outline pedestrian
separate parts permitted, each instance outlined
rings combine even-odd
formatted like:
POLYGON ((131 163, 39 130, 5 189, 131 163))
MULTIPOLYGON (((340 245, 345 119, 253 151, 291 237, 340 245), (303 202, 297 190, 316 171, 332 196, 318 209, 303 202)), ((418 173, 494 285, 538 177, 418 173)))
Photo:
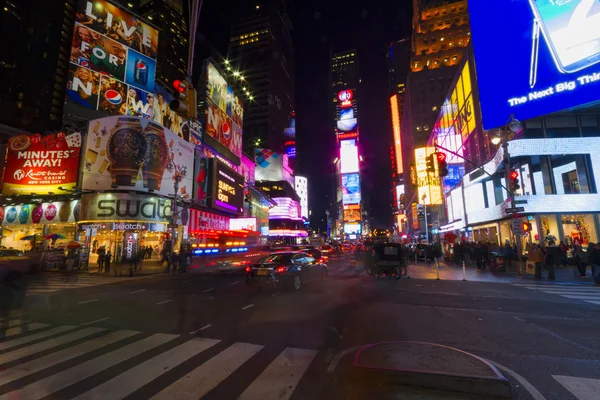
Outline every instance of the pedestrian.
POLYGON ((588 260, 592 267, 592 276, 596 284, 600 284, 600 243, 596 243, 591 249, 591 243, 588 247, 588 260))
POLYGON ((548 245, 546 249, 546 253, 545 264, 549 275, 548 279, 555 280, 555 269, 556 265, 560 262, 562 256, 560 248, 556 244, 555 240, 551 240, 548 245))
POLYGON ((484 258, 482 245, 479 241, 475 246, 473 250, 474 257, 476 262, 476 267, 478 271, 482 271, 483 269, 483 258, 484 258))
POLYGON ((566 266, 568 261, 567 258, 567 253, 569 249, 569 247, 564 241, 560 241, 559 246, 560 251, 561 255, 561 264, 562 266, 566 266))
POLYGON ((105 270, 109 275, 110 273, 111 255, 110 249, 108 250, 107 250, 104 256, 104 262, 105 270))
POLYGON ((102 272, 103 268, 104 261, 105 251, 104 247, 100 247, 97 251, 98 257, 98 272, 102 272))
POLYGON ((535 279, 542 279, 542 264, 544 260, 544 254, 540 246, 536 243, 532 243, 527 256, 528 261, 533 262, 535 266, 535 279))
MULTIPOLYGON (((582 278, 586 278, 586 272, 587 266, 589 262, 589 254, 583 250, 582 246, 576 245, 574 247, 574 258, 576 267, 579 274, 582 278)), ((588 249, 592 249, 594 245, 593 243, 589 243, 588 249)))

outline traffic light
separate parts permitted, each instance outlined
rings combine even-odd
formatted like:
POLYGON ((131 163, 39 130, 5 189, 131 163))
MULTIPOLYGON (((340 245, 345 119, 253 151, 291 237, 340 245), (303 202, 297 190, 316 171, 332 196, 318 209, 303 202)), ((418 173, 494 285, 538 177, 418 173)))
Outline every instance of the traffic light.
POLYGON ((532 228, 532 224, 528 222, 523 222, 522 227, 523 230, 525 234, 529 234, 530 233, 532 228))
POLYGON ((509 180, 510 180, 509 184, 509 188, 512 194, 516 192, 520 189, 519 180, 519 174, 516 170, 512 170, 509 174, 509 180))
POLYGON ((440 177, 444 177, 448 175, 449 171, 448 170, 447 162, 446 160, 447 156, 446 154, 441 152, 436 152, 438 153, 435 153, 437 157, 437 161, 439 174, 440 177))
POLYGON ((437 170, 437 159, 435 153, 429 155, 426 160, 426 168, 427 172, 432 174, 436 174, 437 170))
POLYGON ((180 80, 176 80, 172 82, 174 90, 173 95, 174 99, 170 102, 169 106, 171 110, 176 112, 184 118, 191 118, 195 119, 197 116, 196 92, 190 82, 180 80))
POLYGON ((250 193, 247 189, 247 191, 245 191, 245 195, 244 200, 245 202, 250 203, 251 201, 250 193))

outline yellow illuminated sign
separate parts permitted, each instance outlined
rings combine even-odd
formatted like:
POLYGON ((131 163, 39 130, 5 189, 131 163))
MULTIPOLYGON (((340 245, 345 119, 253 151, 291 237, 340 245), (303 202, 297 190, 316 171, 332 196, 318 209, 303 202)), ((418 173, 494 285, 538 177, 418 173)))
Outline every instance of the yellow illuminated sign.
POLYGON ((433 205, 442 204, 442 190, 439 178, 434 174, 427 173, 427 159, 431 154, 435 153, 435 148, 430 146, 431 147, 423 147, 415 149, 415 162, 418 186, 418 200, 419 204, 433 205))
POLYGON ((403 174, 401 136, 400 119, 399 110, 398 97, 395 93, 390 99, 391 110, 394 140, 395 151, 396 157, 396 166, 398 174, 403 174))

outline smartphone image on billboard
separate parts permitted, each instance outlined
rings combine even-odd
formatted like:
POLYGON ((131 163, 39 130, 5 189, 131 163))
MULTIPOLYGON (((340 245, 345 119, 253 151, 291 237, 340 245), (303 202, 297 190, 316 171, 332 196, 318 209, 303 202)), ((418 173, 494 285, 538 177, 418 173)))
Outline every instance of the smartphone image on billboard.
POLYGON ((531 6, 557 66, 563 73, 571 73, 600 62, 600 0, 529 0, 531 6))

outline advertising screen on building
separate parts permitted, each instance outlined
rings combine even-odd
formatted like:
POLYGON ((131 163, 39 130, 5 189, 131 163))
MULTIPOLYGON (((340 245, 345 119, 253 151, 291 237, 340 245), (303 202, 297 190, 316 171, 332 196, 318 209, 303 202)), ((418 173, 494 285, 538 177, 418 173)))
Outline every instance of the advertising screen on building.
POLYGON ((392 118, 392 124, 394 140, 394 144, 396 159, 396 174, 402 174, 403 172, 402 146, 401 141, 401 130, 399 110, 398 95, 394 94, 390 99, 391 112, 392 118))
POLYGON ((229 230, 236 231, 246 230, 247 231, 257 231, 257 218, 231 218, 229 221, 229 230))
POLYGON ((360 223, 344 223, 344 233, 349 235, 353 234, 356 235, 360 235, 362 231, 362 228, 360 223))
POLYGON ((359 171, 359 166, 358 149, 356 145, 351 143, 356 141, 354 140, 346 140, 340 142, 340 153, 341 169, 341 173, 353 173, 359 171))
POLYGON ((347 89, 339 92, 338 93, 338 100, 340 108, 347 108, 352 106, 353 95, 353 91, 349 89, 347 89))
POLYGON ((427 172, 427 157, 435 152, 435 147, 423 147, 415 149, 415 160, 418 188, 418 200, 419 204, 424 204, 428 205, 435 204, 442 204, 442 193, 438 178, 432 174, 427 172))
POLYGON ((269 219, 290 219, 301 220, 301 207, 299 203, 295 200, 287 197, 276 197, 271 199, 278 205, 269 209, 269 219))
POLYGON ((243 106, 243 100, 233 90, 227 83, 225 76, 211 59, 207 59, 205 63, 206 95, 206 108, 204 112, 205 133, 204 138, 207 143, 239 166, 242 150, 243 106))
POLYGON ((504 0, 490 1, 469 0, 470 19, 484 128, 489 129, 503 126, 512 113, 516 119, 523 120, 597 101, 600 85, 600 2, 591 0, 504 0), (510 29, 490 29, 490 15, 496 21, 510 21, 510 29))
POLYGON ((343 207, 343 211, 344 221, 359 221, 361 220, 361 216, 360 205, 356 204, 358 205, 344 205, 343 207))
POLYGON ((244 193, 244 181, 242 176, 216 158, 212 158, 213 166, 212 188, 211 192, 212 196, 212 204, 215 209, 238 214, 243 213, 244 193))
POLYGON ((267 149, 255 148, 255 163, 256 161, 255 177, 257 181, 279 181, 284 180, 283 173, 283 155, 267 149))
POLYGON ((3 176, 2 193, 6 195, 13 194, 47 194, 51 192, 58 194, 66 194, 74 188, 77 182, 79 167, 80 150, 82 142, 81 133, 74 133, 67 135, 63 132, 42 137, 41 134, 20 134, 10 138, 6 147, 6 161, 3 176))
POLYGON ((25 204, 10 206, 0 206, 0 225, 12 225, 19 224, 23 225, 32 224, 49 224, 69 222, 75 222, 79 221, 81 208, 78 200, 46 203, 25 204))
POLYGON ((350 174, 344 174, 341 176, 342 186, 342 202, 344 205, 349 204, 359 204, 361 200, 360 182, 358 173, 352 173, 350 174))
POLYGON ((153 118, 156 60, 158 45, 158 30, 124 10, 104 0, 78 0, 75 15, 74 35, 72 40, 69 71, 66 96, 67 102, 87 109, 101 111, 111 114, 123 114, 153 118))
POLYGON ((192 145, 164 127, 144 118, 123 116, 112 116, 91 121, 86 139, 82 186, 83 190, 102 191, 113 189, 124 190, 148 191, 157 194, 173 196, 174 192, 175 174, 183 175, 179 185, 178 194, 185 199, 190 199, 193 185, 194 150, 192 145))

